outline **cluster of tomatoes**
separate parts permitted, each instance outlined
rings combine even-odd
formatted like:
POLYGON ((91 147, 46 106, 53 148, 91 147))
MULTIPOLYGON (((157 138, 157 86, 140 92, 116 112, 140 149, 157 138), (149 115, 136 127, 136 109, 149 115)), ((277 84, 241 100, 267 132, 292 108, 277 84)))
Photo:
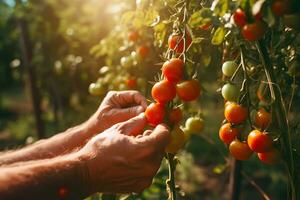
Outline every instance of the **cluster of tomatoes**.
MULTIPOLYGON (((184 74, 185 72, 183 59, 178 58, 171 58, 164 63, 161 69, 162 71, 162 79, 154 84, 151 91, 151 95, 155 102, 150 104, 145 111, 145 115, 150 125, 155 126, 164 122, 171 126, 171 140, 165 150, 168 153, 174 154, 183 147, 189 135, 189 133, 202 131, 203 127, 203 120, 199 117, 191 117, 186 120, 184 131, 180 126, 180 122, 183 117, 182 111, 179 106, 175 106, 175 102, 190 102, 196 100, 200 94, 200 85, 198 80, 192 78, 187 80, 183 80, 184 74)), ((182 35, 176 35, 174 34, 169 37, 169 48, 174 50, 177 53, 181 53, 185 51, 191 43, 191 39, 189 36, 185 42, 182 38, 182 35)))
MULTIPOLYGON (((273 139, 268 134, 265 130, 270 126, 271 120, 271 114, 264 108, 260 108, 256 113, 254 117, 254 129, 248 134, 246 139, 245 135, 241 134, 245 122, 249 116, 249 112, 247 107, 238 103, 239 94, 240 92, 238 86, 232 83, 226 83, 222 88, 222 95, 226 101, 224 114, 226 121, 221 127, 219 131, 219 136, 222 141, 229 146, 229 150, 232 156, 238 160, 248 160, 254 151, 258 154, 258 158, 263 162, 269 164, 273 164, 279 161, 279 153, 273 145, 273 139), (246 141, 241 141, 244 139, 246 141)), ((232 77, 239 66, 233 61, 227 61, 223 63, 222 70, 223 74, 227 77, 232 77)))

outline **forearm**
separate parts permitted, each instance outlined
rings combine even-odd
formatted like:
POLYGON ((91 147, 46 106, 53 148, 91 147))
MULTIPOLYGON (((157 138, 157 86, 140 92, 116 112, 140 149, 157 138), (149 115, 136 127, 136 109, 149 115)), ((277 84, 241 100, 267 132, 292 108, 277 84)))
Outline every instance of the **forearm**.
POLYGON ((64 132, 58 134, 48 139, 41 140, 33 144, 21 149, 7 152, 0 154, 0 166, 12 164, 18 162, 29 161, 34 160, 51 158, 59 155, 68 153, 72 151, 76 148, 83 146, 87 141, 88 138, 95 133, 87 127, 86 123, 82 124, 77 126, 69 129, 64 132))
POLYGON ((51 159, 28 162, 16 166, 6 167, 0 167, 0 193, 1 199, 8 199, 12 200, 16 199, 28 199, 35 200, 46 199, 44 200, 67 199, 73 200, 82 199, 88 195, 88 184, 85 183, 86 177, 82 172, 86 172, 81 158, 80 158, 71 154, 51 159), (62 190, 64 190, 66 194, 61 194, 62 190))

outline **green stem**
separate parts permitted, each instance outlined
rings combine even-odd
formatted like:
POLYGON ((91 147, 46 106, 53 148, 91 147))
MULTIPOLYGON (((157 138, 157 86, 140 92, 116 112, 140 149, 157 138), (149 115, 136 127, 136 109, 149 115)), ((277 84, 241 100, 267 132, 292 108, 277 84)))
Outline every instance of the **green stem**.
POLYGON ((288 169, 288 173, 290 181, 291 197, 292 200, 297 200, 297 197, 295 189, 296 182, 294 162, 292 147, 291 138, 287 117, 287 114, 284 105, 283 99, 280 90, 277 86, 278 84, 274 73, 273 66, 266 47, 263 41, 259 41, 256 45, 262 62, 269 86, 269 87, 273 101, 273 110, 275 113, 276 120, 278 125, 281 132, 282 140, 284 148, 283 149, 283 157, 287 163, 288 169), (275 85, 277 87, 272 87, 275 85))
POLYGON ((169 172, 169 179, 167 180, 167 184, 169 196, 169 200, 176 200, 176 188, 174 172, 175 172, 176 164, 175 166, 174 156, 173 154, 167 153, 168 164, 169 172))

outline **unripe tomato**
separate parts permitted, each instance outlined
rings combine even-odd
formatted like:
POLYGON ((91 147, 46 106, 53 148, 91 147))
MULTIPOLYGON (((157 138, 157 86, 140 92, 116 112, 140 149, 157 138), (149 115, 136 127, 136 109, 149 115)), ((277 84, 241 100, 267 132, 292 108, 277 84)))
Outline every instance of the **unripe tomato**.
POLYGON ((104 95, 106 91, 105 89, 101 84, 97 83, 91 83, 89 86, 89 93, 94 96, 99 96, 104 95))
POLYGON ((185 127, 190 131, 188 132, 195 133, 200 133, 204 128, 204 123, 203 119, 202 119, 199 117, 190 117, 186 120, 185 125, 185 127))
POLYGON ((268 127, 271 121, 271 114, 264 109, 265 108, 260 108, 256 114, 255 119, 255 125, 259 128, 264 129, 268 127))
POLYGON ((221 92, 224 99, 228 101, 236 101, 238 98, 240 93, 239 89, 236 85, 231 83, 226 83, 228 84, 225 84, 222 88, 221 92))
POLYGON ((165 150, 167 153, 176 154, 178 150, 179 150, 184 146, 185 142, 185 136, 183 131, 178 125, 176 126, 175 126, 171 132, 171 138, 170 143, 166 146, 165 150))
POLYGON ((264 153, 259 153, 257 154, 259 159, 264 163, 267 164, 272 165, 278 163, 280 160, 280 154, 278 150, 274 148, 272 148, 272 149, 264 153))
POLYGON ((133 61, 131 57, 129 56, 125 57, 122 57, 120 61, 121 66, 125 67, 126 68, 131 68, 129 67, 133 66, 133 61))
POLYGON ((245 26, 247 22, 246 17, 246 15, 244 11, 240 8, 239 8, 234 12, 233 17, 234 21, 237 26, 241 27, 245 26))
POLYGON ((238 67, 238 65, 233 61, 227 61, 223 63, 222 67, 222 71, 225 76, 230 77, 234 74, 238 67))
POLYGON ((261 39, 264 35, 267 29, 267 25, 262 21, 257 21, 253 23, 245 25, 242 30, 242 34, 245 39, 251 41, 253 41, 261 39))
POLYGON ((133 31, 131 32, 130 32, 128 36, 128 40, 133 42, 137 41, 139 37, 139 33, 137 31, 133 31))
POLYGON ((288 11, 288 2, 285 0, 274 0, 276 1, 272 4, 271 8, 274 14, 278 16, 281 16, 287 13, 288 11))
POLYGON ((225 123, 227 124, 222 125, 219 131, 219 137, 224 143, 229 144, 237 137, 239 132, 237 128, 233 128, 230 123, 225 123))
POLYGON ((176 88, 175 84, 172 83, 167 80, 163 80, 161 81, 156 83, 152 88, 152 89, 151 93, 154 100, 160 103, 165 103, 171 101, 176 95, 176 88))
POLYGON ((149 48, 147 46, 143 45, 142 45, 138 47, 137 52, 140 56, 140 57, 144 59, 148 56, 149 52, 149 48))
POLYGON ((226 106, 225 109, 224 114, 227 121, 231 123, 238 124, 242 123, 247 119, 248 115, 248 110, 244 107, 243 106, 233 102, 232 102, 226 106))
POLYGON ((155 126, 163 122, 165 114, 165 106, 163 104, 157 103, 152 103, 146 108, 145 115, 147 120, 150 125, 155 126))
POLYGON ((248 160, 252 154, 253 152, 249 147, 247 143, 239 141, 240 140, 235 140, 231 142, 229 146, 229 150, 231 154, 235 159, 240 160, 248 160))
POLYGON ((248 136, 247 142, 248 142, 250 148, 254 151, 258 153, 263 153, 269 151, 273 146, 273 142, 271 137, 264 133, 258 130, 252 130, 248 136))
POLYGON ((169 36, 168 41, 169 48, 174 50, 178 53, 181 53, 188 48, 191 44, 192 40, 188 33, 186 35, 185 50, 184 47, 184 42, 183 35, 179 34, 180 35, 173 34, 169 36))
POLYGON ((176 108, 172 109, 169 113, 169 117, 168 115, 169 122, 174 123, 172 124, 176 124, 179 123, 182 119, 183 115, 181 109, 179 108, 176 108))
POLYGON ((182 79, 183 73, 183 66, 184 64, 182 60, 178 58, 173 58, 170 60, 165 62, 162 67, 162 72, 166 79, 171 82, 173 83, 177 83, 178 82, 182 79))
POLYGON ((195 100, 199 97, 200 93, 200 86, 198 80, 194 79, 190 80, 187 80, 179 83, 176 87, 177 94, 182 101, 189 102, 195 100))
POLYGON ((129 78, 127 79, 126 79, 125 83, 127 87, 131 89, 136 88, 137 84, 137 82, 136 78, 129 78))

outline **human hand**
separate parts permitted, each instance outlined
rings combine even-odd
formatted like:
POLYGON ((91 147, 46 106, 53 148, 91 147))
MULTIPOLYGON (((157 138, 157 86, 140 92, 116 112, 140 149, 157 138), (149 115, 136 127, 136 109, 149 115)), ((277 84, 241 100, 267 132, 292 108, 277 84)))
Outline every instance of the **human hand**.
POLYGON ((160 166, 161 161, 163 157, 165 147, 168 143, 170 138, 169 132, 166 126, 162 125, 158 125, 154 130, 149 130, 143 131, 147 123, 143 113, 127 121, 117 124, 106 130, 102 133, 94 137, 78 152, 80 156, 84 158, 86 173, 87 180, 90 193, 98 192, 109 193, 120 193, 139 192, 151 185, 153 176, 155 175, 160 166))
POLYGON ((145 97, 137 91, 129 90, 131 91, 124 91, 118 92, 114 91, 110 91, 103 100, 97 111, 94 114, 86 123, 87 127, 93 135, 101 132, 115 124, 121 122, 123 122, 138 115, 144 111, 147 107, 147 101, 145 97))

